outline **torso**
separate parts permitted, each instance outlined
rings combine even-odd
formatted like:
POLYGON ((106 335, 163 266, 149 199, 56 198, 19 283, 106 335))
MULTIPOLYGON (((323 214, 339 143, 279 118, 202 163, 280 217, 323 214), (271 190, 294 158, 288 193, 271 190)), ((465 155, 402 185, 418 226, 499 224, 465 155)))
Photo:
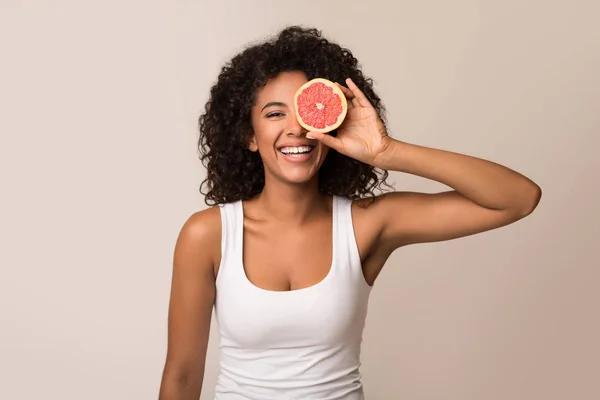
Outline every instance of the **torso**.
POLYGON ((310 215, 302 221, 283 223, 255 203, 238 201, 221 206, 222 228, 221 259, 215 282, 216 294, 214 308, 220 339, 220 370, 215 391, 215 399, 312 398, 364 400, 360 366, 360 353, 371 285, 366 281, 354 231, 351 202, 343 198, 335 197, 312 206, 310 215))

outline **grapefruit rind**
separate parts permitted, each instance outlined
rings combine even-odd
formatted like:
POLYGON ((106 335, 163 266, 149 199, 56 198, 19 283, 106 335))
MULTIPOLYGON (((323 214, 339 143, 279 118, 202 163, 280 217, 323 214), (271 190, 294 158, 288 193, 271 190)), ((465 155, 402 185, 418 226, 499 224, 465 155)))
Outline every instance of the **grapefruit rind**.
POLYGON ((298 89, 294 98, 294 104, 296 117, 300 125, 307 130, 313 132, 326 133, 337 129, 343 122, 347 114, 348 107, 346 98, 340 88, 334 82, 321 78, 316 78, 307 82, 298 89), (304 90, 315 83, 322 83, 331 88, 335 95, 339 96, 341 101, 342 111, 338 117, 336 122, 333 124, 320 129, 310 125, 305 122, 300 115, 299 110, 298 99, 304 90))

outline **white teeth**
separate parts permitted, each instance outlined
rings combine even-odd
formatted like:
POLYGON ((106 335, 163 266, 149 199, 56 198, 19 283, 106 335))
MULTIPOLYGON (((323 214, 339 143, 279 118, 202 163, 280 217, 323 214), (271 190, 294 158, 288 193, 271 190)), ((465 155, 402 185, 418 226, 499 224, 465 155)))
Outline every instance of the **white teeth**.
POLYGON ((310 146, 303 146, 293 147, 287 146, 282 148, 281 147, 280 151, 285 154, 292 154, 307 153, 311 151, 312 147, 310 146))

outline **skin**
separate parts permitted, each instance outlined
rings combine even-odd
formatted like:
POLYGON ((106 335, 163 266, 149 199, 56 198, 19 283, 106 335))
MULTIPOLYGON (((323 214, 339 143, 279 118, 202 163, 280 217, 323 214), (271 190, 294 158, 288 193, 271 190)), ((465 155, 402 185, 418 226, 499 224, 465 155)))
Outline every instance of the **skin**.
MULTIPOLYGON (((389 137, 374 108, 351 80, 346 81, 347 87, 341 86, 349 103, 348 114, 336 137, 306 131, 298 124, 293 107, 294 93, 308 78, 301 72, 287 72, 275 77, 259 92, 252 113, 253 134, 248 144, 250 150, 259 151, 265 167, 265 187, 259 195, 244 203, 244 265, 249 281, 263 289, 280 291, 295 290, 316 284, 329 273, 332 255, 331 237, 332 197, 318 191, 317 172, 326 157, 329 148, 379 168, 409 173, 443 183, 453 190, 435 194, 395 192, 376 197, 374 204, 362 208, 362 199, 353 203, 353 224, 366 282, 372 286, 392 251, 410 244, 450 240, 498 228, 515 222, 533 212, 541 197, 541 190, 534 182, 513 170, 492 162, 456 153, 409 144, 389 137), (311 144, 316 146, 308 163, 290 163, 276 150, 284 144, 311 144)), ((175 247, 169 318, 168 350, 159 396, 160 400, 198 399, 201 391, 212 309, 216 293, 215 281, 220 261, 221 224, 219 210, 212 208, 193 214, 183 225, 175 247)))

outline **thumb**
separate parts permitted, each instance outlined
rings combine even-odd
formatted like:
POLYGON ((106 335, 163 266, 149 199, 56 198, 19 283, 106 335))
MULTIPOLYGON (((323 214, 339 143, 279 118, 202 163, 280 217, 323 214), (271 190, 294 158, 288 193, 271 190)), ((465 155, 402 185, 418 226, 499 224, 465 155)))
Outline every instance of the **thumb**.
POLYGON ((311 132, 306 133, 306 138, 313 139, 317 140, 325 145, 334 149, 334 150, 341 151, 342 145, 340 139, 331 135, 317 132, 311 132))

